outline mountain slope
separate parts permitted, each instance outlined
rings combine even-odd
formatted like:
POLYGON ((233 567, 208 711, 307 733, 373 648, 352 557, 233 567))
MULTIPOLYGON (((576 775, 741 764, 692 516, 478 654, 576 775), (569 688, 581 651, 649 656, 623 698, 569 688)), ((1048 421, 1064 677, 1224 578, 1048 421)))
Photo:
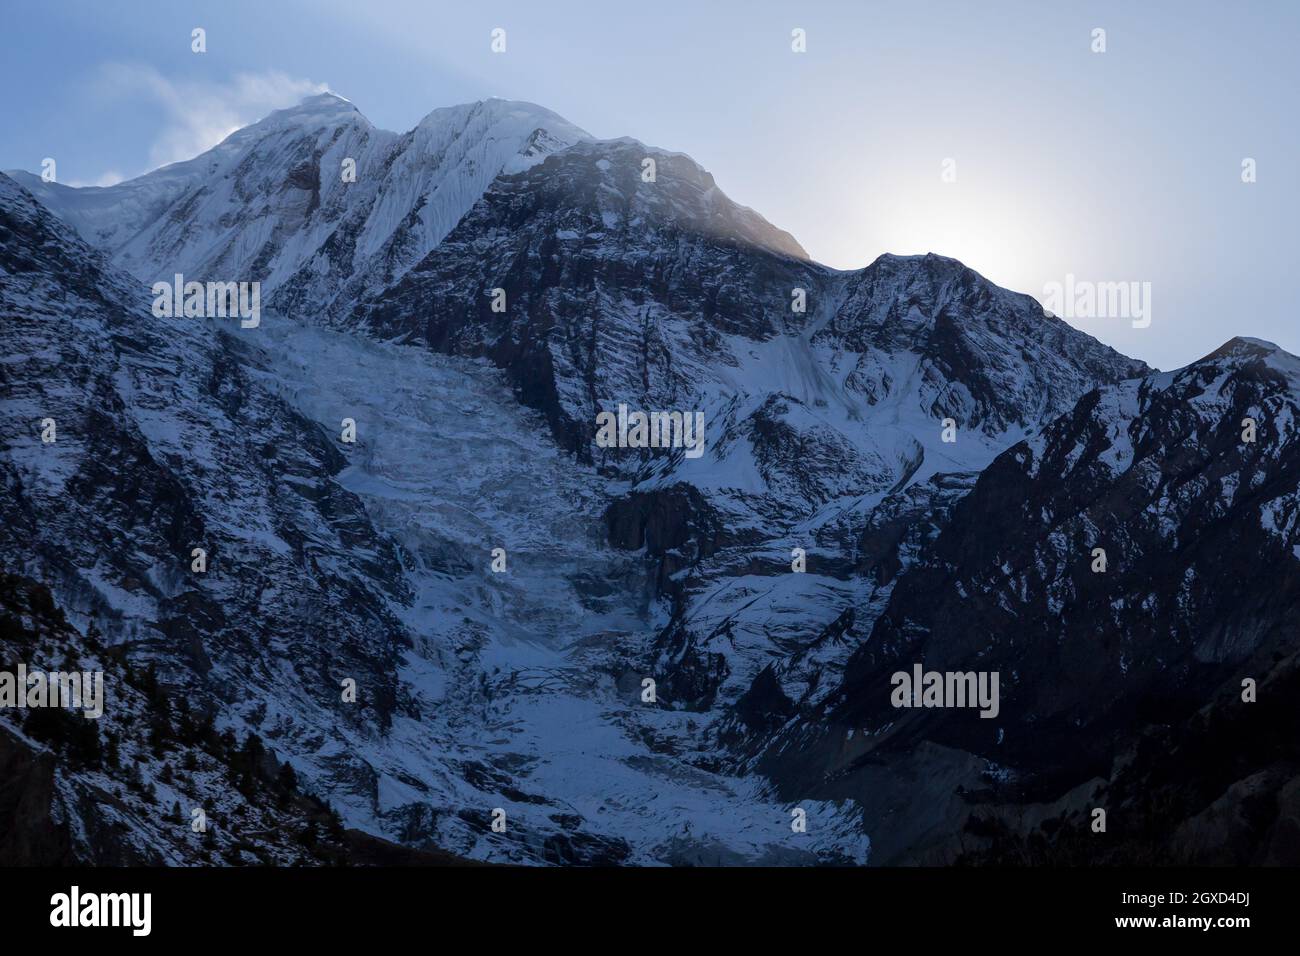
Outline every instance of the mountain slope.
MULTIPOLYGON (((867 627, 881 599, 849 578, 857 535, 883 497, 946 472, 970 472, 1071 405, 1088 388, 1140 374, 1146 369, 1044 313, 1031 298, 1002 291, 952 259, 886 256, 857 273, 838 273, 813 264, 786 236, 719 194, 711 177, 687 158, 627 140, 582 142, 519 174, 500 178, 437 249, 385 293, 360 303, 345 325, 456 355, 487 357, 505 371, 521 401, 543 413, 559 443, 629 486, 605 513, 613 544, 627 550, 645 549, 667 620, 646 661, 677 705, 709 708, 720 698, 734 702, 765 667, 848 614, 867 627), (629 409, 700 411, 707 428, 703 455, 602 448, 595 443, 597 413, 629 409), (811 575, 790 574, 794 547, 813 551, 811 575), (947 417, 957 424, 956 441, 942 438, 947 417), (643 179, 646 158, 655 160, 656 180, 643 179)), ((825 689, 846 653, 848 638, 826 662, 825 689)))
MULTIPOLYGON (((153 664, 167 693, 215 716, 217 730, 256 735, 352 825, 422 849, 449 848, 466 857, 536 863, 865 859, 866 839, 830 828, 813 840, 789 844, 788 814, 767 799, 761 784, 697 770, 643 739, 682 736, 684 720, 666 709, 639 706, 619 687, 621 642, 646 625, 636 564, 601 549, 597 475, 578 471, 547 440, 543 424, 517 407, 498 375, 488 368, 288 322, 245 330, 230 320, 156 319, 130 302, 130 285, 11 181, 3 179, 0 310, 9 349, 2 380, 9 431, 3 434, 2 570, 48 584, 56 608, 84 631, 94 626, 135 669, 153 664), (527 512, 516 502, 544 474, 567 489, 527 512), (348 414, 360 423, 356 446, 338 443, 338 422, 348 414), (510 574, 489 571, 490 549, 509 548, 510 574), (207 548, 208 570, 190 571, 191 547, 207 548), (494 807, 509 813, 508 833, 491 829, 494 807), (664 804, 655 796, 666 779, 680 803, 664 804), (39 439, 47 416, 58 425, 54 443, 39 439), (346 679, 356 681, 356 703, 343 699, 346 679)), ((167 833, 140 826, 126 839, 147 859, 171 859, 167 833)), ((85 827, 102 824, 86 809, 85 827)))
POLYGON ((1026 834, 1007 805, 1044 804, 1028 816, 1031 826, 1059 811, 1072 819, 1062 839, 1074 854, 1114 851, 1104 840, 1087 845, 1086 808, 1108 805, 1107 789, 1149 828, 1128 824, 1126 853, 1161 853, 1150 834, 1182 825, 1204 841, 1179 852, 1224 854, 1219 859, 1289 851, 1263 849, 1267 824, 1296 810, 1269 803, 1253 833, 1230 829, 1253 785, 1237 784, 1263 772, 1281 787, 1297 773, 1280 751, 1286 723, 1265 725, 1250 716, 1242 681, 1280 688, 1289 681, 1298 644, 1292 622, 1300 599, 1300 432, 1300 359, 1258 340, 1236 339, 1189 367, 1090 392, 1037 436, 1010 448, 986 469, 931 544, 900 577, 870 635, 854 653, 821 715, 803 722, 767 756, 794 779, 820 776, 828 793, 859 791, 877 784, 881 765, 895 770, 929 747, 931 775, 951 774, 945 812, 932 806, 893 817, 904 838, 880 843, 882 854, 922 854, 927 838, 953 854, 962 819, 987 803, 1003 853, 1026 834), (995 719, 981 719, 973 710, 893 707, 891 676, 920 662, 928 670, 998 672, 1001 710, 995 719), (1163 760, 1157 738, 1190 754, 1215 746, 1210 728, 1247 725, 1263 735, 1231 771, 1186 757, 1181 765, 1163 760), (1156 826, 1141 780, 1159 788, 1179 813, 1156 826), (817 754, 798 768, 776 755, 801 747, 817 754), (933 824, 951 813, 940 836, 924 838, 918 828, 933 824), (1252 441, 1244 440, 1246 418, 1257 424, 1252 441), (1199 817, 1218 799, 1217 819, 1199 817))
POLYGON ((376 129, 350 102, 326 92, 239 130, 202 155, 108 188, 76 189, 44 182, 28 173, 15 173, 13 177, 89 241, 146 284, 169 280, 175 271, 197 281, 259 281, 265 298, 286 285, 281 307, 285 312, 307 314, 326 307, 346 289, 355 298, 367 285, 348 285, 357 276, 386 284, 434 247, 500 172, 515 172, 588 135, 550 112, 530 104, 495 99, 433 111, 407 134, 376 129), (349 161, 356 174, 353 182, 345 178, 349 161))

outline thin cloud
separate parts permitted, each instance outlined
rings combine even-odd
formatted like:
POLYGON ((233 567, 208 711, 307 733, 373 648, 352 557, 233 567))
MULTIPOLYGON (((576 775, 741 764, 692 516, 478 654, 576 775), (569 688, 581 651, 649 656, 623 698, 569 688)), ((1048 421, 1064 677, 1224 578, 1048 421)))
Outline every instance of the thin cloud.
POLYGON ((216 145, 232 132, 261 118, 271 111, 294 105, 307 96, 327 91, 327 84, 290 76, 278 71, 236 74, 229 82, 179 81, 169 79, 151 66, 131 63, 107 64, 100 72, 97 89, 102 95, 114 98, 148 98, 162 107, 168 119, 149 148, 150 168, 189 159, 216 145))
POLYGON ((67 185, 74 187, 85 187, 89 186, 98 187, 106 187, 111 186, 123 181, 125 178, 122 174, 115 170, 108 170, 95 179, 90 181, 82 180, 68 180, 67 185))

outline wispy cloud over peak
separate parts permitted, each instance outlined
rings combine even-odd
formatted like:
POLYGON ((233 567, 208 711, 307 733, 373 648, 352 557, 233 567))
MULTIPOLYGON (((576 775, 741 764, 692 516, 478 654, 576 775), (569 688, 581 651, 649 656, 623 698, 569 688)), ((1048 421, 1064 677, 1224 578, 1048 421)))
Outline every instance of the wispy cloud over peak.
POLYGON ((149 163, 152 168, 191 158, 214 146, 237 129, 261 118, 271 111, 296 104, 306 96, 328 92, 327 84, 274 71, 236 74, 227 82, 172 80, 150 65, 134 63, 112 63, 100 70, 98 91, 103 95, 119 99, 147 99, 162 107, 166 120, 149 148, 149 163))

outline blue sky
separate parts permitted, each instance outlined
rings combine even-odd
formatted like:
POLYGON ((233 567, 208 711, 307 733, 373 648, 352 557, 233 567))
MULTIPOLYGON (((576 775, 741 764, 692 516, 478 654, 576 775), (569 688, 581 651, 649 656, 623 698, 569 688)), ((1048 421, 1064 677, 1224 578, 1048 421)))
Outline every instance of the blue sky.
POLYGON ((1073 323, 1121 350, 1167 369, 1194 360, 1236 334, 1260 336, 1300 354, 1291 285, 1300 270, 1297 93, 1300 88, 1300 4, 1291 2, 1209 3, 888 2, 439 3, 313 0, 20 4, 10 1, 0 30, 0 77, 8 93, 0 137, 0 168, 39 170, 43 157, 54 157, 62 183, 103 184, 194 154, 229 131, 324 85, 350 99, 377 125, 404 131, 433 108, 495 95, 538 102, 600 137, 627 136, 688 153, 710 170, 727 193, 793 233, 816 259, 841 269, 863 266, 883 252, 954 255, 1001 284, 1039 296, 1050 281, 1150 282, 1152 323, 1143 329, 1122 318, 1075 318, 1073 323), (206 29, 208 53, 191 53, 190 30, 206 29), (507 53, 490 52, 490 31, 507 30, 507 53), (1257 163, 1257 182, 1241 182, 1241 162, 1249 156, 1257 163), (791 52, 790 32, 805 29, 807 53, 791 52), (1106 53, 1092 52, 1092 30, 1106 29, 1106 53), (955 160, 956 182, 940 177, 946 159, 955 160))

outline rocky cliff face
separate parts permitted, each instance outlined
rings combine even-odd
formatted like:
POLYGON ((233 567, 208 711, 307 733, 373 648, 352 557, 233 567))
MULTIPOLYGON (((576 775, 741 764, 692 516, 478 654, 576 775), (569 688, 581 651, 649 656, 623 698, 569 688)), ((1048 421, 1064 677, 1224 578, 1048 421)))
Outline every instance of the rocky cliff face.
MULTIPOLYGON (((617 688, 627 641, 648 624, 639 561, 604 550, 599 479, 558 454, 542 422, 520 409, 497 374, 471 362, 440 363, 418 350, 290 324, 242 330, 234 320, 159 320, 132 296, 132 284, 11 181, 1 179, 4 220, 0 311, 15 358, 2 369, 9 431, 4 436, 4 569, 47 584, 57 607, 83 633, 92 627, 137 670, 153 665, 167 693, 212 716, 214 733, 256 738, 347 822, 421 849, 447 848, 467 857, 553 863, 685 859, 698 852, 808 861, 861 851, 862 839, 783 849, 769 824, 783 815, 747 783, 718 805, 697 801, 701 842, 679 843, 673 808, 655 805, 653 781, 682 772, 637 742, 643 733, 672 736, 675 716, 650 708, 644 719, 666 726, 645 731, 617 688), (607 767, 604 798, 587 787, 595 753, 607 767), (542 479, 555 496, 529 509, 518 503, 542 479), (344 415, 356 416, 361 438, 352 446, 338 440, 344 415), (490 572, 491 548, 509 548, 509 574, 490 572), (495 807, 508 811, 511 830, 500 836, 490 825, 495 807), (206 569, 194 571, 194 547, 206 550, 206 569), (51 443, 41 440, 46 418, 55 421, 51 443), (606 799, 621 812, 600 815, 606 799)), ((123 836, 145 859, 176 860, 160 831, 141 825, 123 836)), ((683 793, 727 793, 725 777, 682 777, 683 793)), ((86 826, 99 826, 94 800, 75 812, 86 826)), ((120 858, 83 845, 68 852, 109 862, 120 858)))
POLYGON ((961 724, 983 751, 1046 773, 1060 760, 1078 772, 1091 754, 1109 763, 1112 735, 1138 718, 1179 720, 1239 669, 1261 668, 1290 641, 1286 619, 1297 597, 1296 518, 1300 468, 1295 429, 1300 362, 1272 346, 1237 338, 1209 357, 1180 371, 1091 392, 1035 439, 1012 447, 984 471, 923 560, 901 579, 869 642, 850 665, 837 714, 855 720, 889 712, 880 677, 904 661, 923 660, 941 670, 1002 667, 1005 719, 961 724))
POLYGON ((256 734, 238 742, 232 732, 216 732, 211 713, 190 709, 191 696, 160 685, 153 664, 142 671, 132 668, 126 646, 105 647, 96 627, 83 634, 69 624, 47 588, 19 575, 0 574, 0 668, 12 675, 19 664, 42 673, 99 673, 103 682, 103 715, 87 718, 81 709, 7 709, 0 721, 0 819, 5 823, 0 841, 0 859, 7 865, 331 865, 352 858, 340 819, 326 804, 301 793, 293 771, 270 756, 256 734))
POLYGON ((808 629, 811 608, 818 631, 852 607, 866 614, 868 598, 847 595, 843 580, 857 559, 851 542, 868 512, 892 490, 945 471, 969 471, 1067 408, 1095 383, 1121 381, 1146 369, 1043 313, 1033 300, 997 288, 959 263, 939 257, 884 257, 858 273, 837 273, 811 263, 792 239, 718 193, 711 177, 687 158, 621 140, 581 143, 518 175, 501 177, 439 247, 387 292, 359 304, 350 321, 377 336, 423 342, 440 352, 488 358, 504 370, 521 402, 542 412, 561 446, 632 486, 606 513, 616 546, 649 549, 657 591, 669 601, 669 622, 657 638, 653 665, 679 704, 709 708, 727 682, 734 700, 765 666, 773 649, 773 620, 789 614, 791 639, 808 629), (619 408, 701 411, 709 431, 703 456, 605 448, 595 442, 597 415, 619 408), (832 570, 790 583, 791 549, 825 546, 830 553, 813 557, 814 570, 832 570), (943 441, 945 418, 963 433, 960 442, 943 441), (654 182, 641 174, 654 161, 654 182))
MULTIPOLYGON (((1203 845, 1183 833, 1179 858, 1250 859, 1278 852, 1266 830, 1282 825, 1284 846, 1295 809, 1282 801, 1295 770, 1285 753, 1290 717, 1261 722, 1250 686, 1270 684, 1275 695, 1290 679, 1295 634, 1287 623, 1300 599, 1296 499, 1300 478, 1296 426, 1300 361, 1265 342, 1238 338, 1185 369, 1092 391, 1034 438, 1010 448, 985 469, 935 537, 901 575, 871 632, 849 661, 842 682, 818 713, 777 747, 824 735, 851 739, 803 769, 838 787, 866 786, 871 762, 890 764, 924 746, 944 748, 944 766, 967 754, 960 784, 972 795, 967 814, 980 804, 1047 805, 1033 821, 1069 811, 1060 857, 1083 853, 1089 821, 1083 811, 1119 800, 1144 826, 1128 821, 1123 853, 1107 845, 1113 859, 1166 859, 1152 833, 1205 828, 1203 845), (928 670, 1000 674, 1000 713, 984 720, 973 710, 897 708, 891 697, 893 675, 920 663, 928 670), (1219 751, 1226 728, 1249 726, 1272 742, 1210 767, 1190 758, 1199 746, 1219 751), (1232 834, 1242 799, 1265 779, 1273 783, 1251 826, 1232 834), (1138 781, 1151 781, 1177 809, 1163 824, 1138 781), (1176 772, 1157 740, 1179 748, 1189 765, 1176 772), (1228 803, 1214 817, 1206 803, 1221 797, 1228 803)), ((986 831, 976 824, 968 853, 1052 855, 1053 827, 1031 839, 1002 805, 986 831)), ((956 854, 958 826, 950 828, 941 844, 956 854)))
MULTIPOLYGON (((343 450, 260 382, 257 361, 217 318, 210 323, 156 320, 132 296, 130 286, 9 179, 0 179, 4 231, 0 254, 5 280, 0 297, 8 347, 24 361, 5 364, 1 379, 10 413, 5 419, 3 473, 7 491, 3 538, 7 565, 54 586, 69 612, 164 654, 196 680, 223 687, 232 705, 255 687, 278 687, 286 643, 339 642, 327 658, 373 688, 365 704, 352 712, 359 724, 384 725, 392 711, 394 655, 409 638, 385 604, 404 593, 397 549, 375 533, 359 501, 333 479, 347 465, 343 450), (194 571, 195 547, 206 551, 203 571, 194 571), (272 604, 269 598, 284 591, 295 600, 272 604)), ((313 680, 295 680, 302 705, 328 709, 337 680, 320 655, 313 680)))

